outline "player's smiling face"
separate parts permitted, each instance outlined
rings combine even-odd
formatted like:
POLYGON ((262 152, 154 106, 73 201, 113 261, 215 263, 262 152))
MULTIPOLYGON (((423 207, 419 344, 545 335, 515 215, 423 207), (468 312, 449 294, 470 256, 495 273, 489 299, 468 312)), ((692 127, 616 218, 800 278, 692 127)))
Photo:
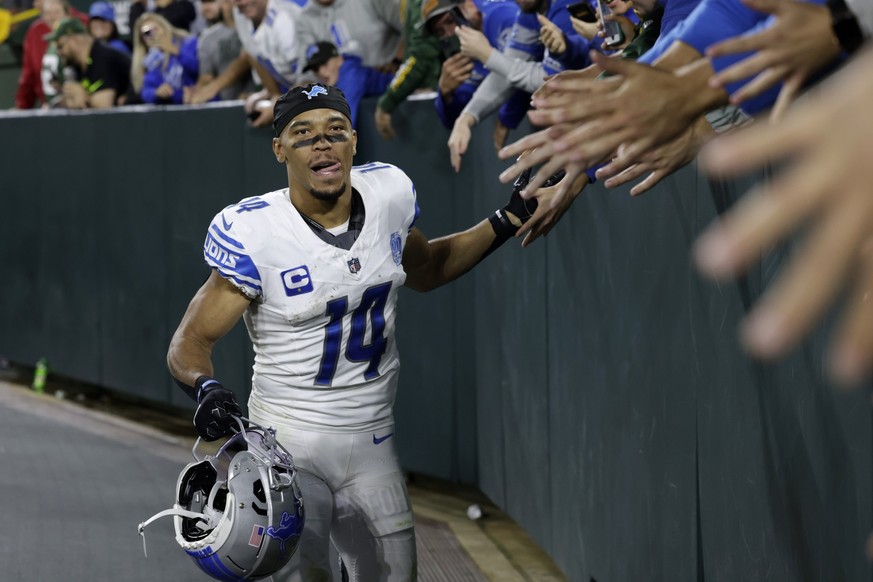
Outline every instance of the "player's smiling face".
POLYGON ((328 201, 338 199, 350 186, 349 178, 356 147, 357 136, 346 116, 332 109, 314 109, 297 115, 282 132, 280 138, 274 139, 274 152, 279 162, 286 163, 288 169, 289 185, 293 191, 298 189, 308 192, 317 199, 328 201))

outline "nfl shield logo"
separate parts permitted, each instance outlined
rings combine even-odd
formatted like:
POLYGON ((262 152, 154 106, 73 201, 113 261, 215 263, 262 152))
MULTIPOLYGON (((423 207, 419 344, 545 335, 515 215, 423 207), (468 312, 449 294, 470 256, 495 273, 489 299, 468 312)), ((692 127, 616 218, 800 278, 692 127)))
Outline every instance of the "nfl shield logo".
POLYGON ((358 258, 356 257, 347 262, 349 269, 352 274, 355 274, 359 272, 361 268, 361 265, 358 258))
POLYGON ((399 233, 395 232, 396 233, 392 233, 390 240, 390 245, 393 259, 396 265, 400 265, 402 260, 402 245, 401 238, 399 233))

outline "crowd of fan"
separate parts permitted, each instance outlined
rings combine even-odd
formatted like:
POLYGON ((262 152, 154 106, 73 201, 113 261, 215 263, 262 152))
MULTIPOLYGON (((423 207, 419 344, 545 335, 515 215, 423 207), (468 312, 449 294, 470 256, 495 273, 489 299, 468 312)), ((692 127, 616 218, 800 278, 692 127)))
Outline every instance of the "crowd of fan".
POLYGON ((801 161, 767 189, 779 196, 750 196, 701 239, 696 256, 702 269, 714 276, 732 276, 748 266, 762 250, 809 223, 822 225, 785 277, 753 312, 745 329, 748 349, 762 355, 782 354, 811 326, 850 278, 860 282, 834 351, 833 364, 838 376, 849 379, 873 367, 873 302, 866 301, 873 283, 873 196, 869 196, 867 141, 873 140, 873 118, 868 97, 873 96, 873 55, 862 50, 873 29, 873 4, 865 0, 354 0, 199 0, 199 10, 208 25, 199 35, 190 33, 198 12, 188 0, 135 0, 129 13, 130 43, 120 39, 111 4, 95 1, 87 16, 70 9, 65 0, 37 0, 42 15, 27 34, 17 107, 109 107, 133 103, 196 104, 222 99, 245 99, 245 111, 254 126, 270 124, 274 101, 291 86, 317 80, 344 89, 355 117, 361 97, 379 96, 374 125, 387 140, 393 138, 392 112, 415 91, 434 90, 436 115, 451 132, 448 142, 451 165, 458 172, 477 123, 496 111, 494 142, 502 158, 515 161, 499 178, 506 183, 536 168, 522 195, 538 200, 537 210, 521 230, 526 245, 549 232, 587 184, 601 178, 608 189, 644 177, 630 192, 637 196, 691 161, 717 134, 732 133, 703 152, 705 166, 724 173, 761 166, 771 159, 797 156, 801 161), (527 116, 536 131, 505 147, 506 135, 527 116), (769 123, 752 121, 769 111, 769 123), (791 105, 804 92, 804 103, 791 105))
MULTIPOLYGON (((102 0, 92 3, 87 16, 70 7, 65 0, 35 0, 42 17, 32 24, 26 36, 16 107, 22 109, 38 107, 99 108, 133 104, 197 104, 217 100, 245 99, 246 112, 255 126, 269 124, 274 100, 290 87, 312 81, 338 85, 351 102, 356 124, 357 104, 365 96, 380 96, 375 125, 387 140, 394 136, 391 114, 413 91, 437 91, 436 108, 442 124, 469 128, 477 118, 499 109, 495 139, 502 145, 509 129, 518 126, 529 107, 530 93, 542 84, 544 76, 589 65, 591 48, 612 55, 617 47, 606 48, 598 34, 595 3, 586 2, 579 19, 571 17, 567 2, 530 2, 507 0, 251 0, 185 0, 135 0, 121 27, 131 32, 122 38, 113 5, 102 0), (198 27, 198 13, 207 26, 198 27)), ((629 40, 640 21, 629 2, 615 0, 610 4, 629 40)))

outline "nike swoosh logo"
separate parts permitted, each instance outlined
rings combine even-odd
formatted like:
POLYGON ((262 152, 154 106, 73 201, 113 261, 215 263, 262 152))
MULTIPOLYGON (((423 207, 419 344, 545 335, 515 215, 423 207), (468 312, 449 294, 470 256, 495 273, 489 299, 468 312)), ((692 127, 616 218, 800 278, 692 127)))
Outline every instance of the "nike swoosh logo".
POLYGON ((230 230, 233 224, 232 222, 230 223, 227 222, 223 214, 222 214, 221 218, 222 218, 223 225, 225 230, 230 230))
POLYGON ((377 437, 374 433, 373 436, 373 441, 374 445, 378 445, 380 444, 392 436, 393 436, 393 432, 381 437, 377 437))

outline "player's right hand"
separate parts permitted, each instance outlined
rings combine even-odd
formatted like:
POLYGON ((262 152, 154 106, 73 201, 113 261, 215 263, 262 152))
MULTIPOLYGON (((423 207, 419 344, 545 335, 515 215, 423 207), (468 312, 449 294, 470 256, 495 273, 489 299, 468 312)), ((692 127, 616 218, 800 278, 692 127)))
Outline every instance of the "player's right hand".
POLYGON ((198 433, 203 440, 210 441, 216 440, 231 433, 233 427, 237 426, 235 418, 243 415, 234 393, 230 390, 224 387, 216 380, 208 378, 202 382, 198 380, 198 406, 194 415, 194 424, 198 433))
POLYGON ((536 202, 534 213, 516 233, 516 237, 522 237, 522 247, 527 247, 540 237, 545 237, 560 220, 578 196, 588 183, 588 176, 579 168, 575 168, 565 175, 563 171, 546 180, 547 185, 536 190, 532 195, 530 199, 536 202))

